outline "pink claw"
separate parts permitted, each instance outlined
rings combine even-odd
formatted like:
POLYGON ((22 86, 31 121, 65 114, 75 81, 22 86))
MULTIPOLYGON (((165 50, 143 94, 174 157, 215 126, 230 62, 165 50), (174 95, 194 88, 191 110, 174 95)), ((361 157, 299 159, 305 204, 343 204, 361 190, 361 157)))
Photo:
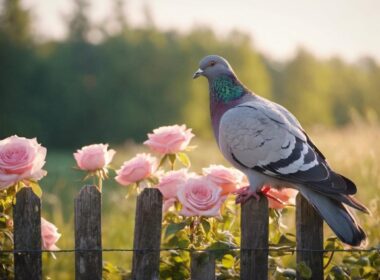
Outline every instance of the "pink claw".
MULTIPOLYGON (((235 199, 236 204, 243 203, 244 203, 253 197, 254 198, 258 201, 259 201, 260 197, 258 193, 253 191, 251 191, 249 186, 245 187, 243 187, 232 193, 237 195, 236 200, 235 199)), ((265 186, 259 191, 268 198, 272 199, 276 201, 281 204, 284 204, 284 202, 273 196, 268 193, 271 187, 265 186)))
POLYGON ((270 187, 266 186, 264 186, 261 190, 262 194, 266 196, 266 197, 271 199, 283 205, 285 204, 284 202, 275 197, 268 193, 270 191, 270 187))
POLYGON ((260 197, 257 192, 253 191, 251 191, 249 186, 245 187, 243 187, 232 193, 237 195, 236 200, 235 200, 237 204, 242 203, 244 203, 253 197, 258 201, 260 198, 260 197))

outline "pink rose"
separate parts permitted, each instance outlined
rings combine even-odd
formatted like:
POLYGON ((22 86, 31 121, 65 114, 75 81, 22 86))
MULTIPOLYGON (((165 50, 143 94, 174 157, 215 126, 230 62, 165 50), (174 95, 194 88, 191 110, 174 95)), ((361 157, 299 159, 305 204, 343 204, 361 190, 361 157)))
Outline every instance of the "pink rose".
POLYGON ((277 209, 281 209, 290 204, 295 204, 295 198, 298 193, 298 191, 294 189, 288 188, 279 189, 271 188, 265 185, 262 191, 267 197, 268 199, 268 206, 271 208, 277 209))
POLYGON ((0 141, 0 190, 11 186, 21 181, 38 181, 48 173, 42 169, 45 163, 45 159, 47 150, 39 144, 37 143, 36 138, 30 139, 16 136, 12 136, 0 141))
POLYGON ((186 169, 179 169, 181 170, 174 171, 170 171, 165 174, 161 177, 158 185, 157 186, 164 198, 164 199, 175 198, 177 197, 177 192, 180 186, 184 184, 187 180, 188 174, 186 169))
POLYGON ((173 205, 174 207, 174 205, 177 200, 176 198, 172 198, 166 199, 164 197, 163 206, 163 212, 167 212, 173 205))
POLYGON ((122 185, 126 186, 144 179, 148 177, 153 173, 157 166, 157 160, 149 154, 142 153, 137 155, 129 161, 125 161, 120 169, 116 171, 117 175, 115 178, 116 181, 122 185))
POLYGON ((186 169, 182 169, 174 171, 170 171, 165 174, 161 177, 158 185, 156 186, 160 191, 163 196, 164 201, 163 202, 163 211, 166 212, 177 200, 177 193, 179 188, 186 182, 188 178, 195 176, 196 175, 192 173, 188 173, 186 169))
POLYGON ((62 235, 57 231, 57 227, 53 224, 41 217, 41 229, 42 245, 42 249, 47 250, 59 250, 59 249, 55 244, 59 239, 62 235))
POLYGON ((191 178, 183 185, 179 189, 177 194, 178 198, 181 203, 183 207, 180 213, 185 216, 215 216, 219 215, 220 208, 226 197, 222 195, 222 189, 212 181, 205 177, 199 177, 197 178, 191 178))
POLYGON ((105 168, 109 165, 112 160, 115 153, 114 149, 108 150, 108 144, 95 144, 91 145, 85 146, 73 154, 79 168, 83 170, 89 171, 93 171, 105 168))
POLYGON ((207 168, 202 169, 203 174, 216 184, 222 188, 223 190, 222 194, 228 194, 237 190, 237 189, 242 183, 243 178, 244 174, 237 170, 233 168, 228 168, 221 165, 211 165, 207 168))
POLYGON ((148 140, 143 143, 150 147, 149 148, 158 153, 163 154, 171 154, 179 152, 184 150, 189 145, 190 141, 195 135, 191 133, 191 129, 186 129, 186 125, 174 125, 172 126, 163 126, 159 128, 153 130, 153 133, 148 133, 148 140))

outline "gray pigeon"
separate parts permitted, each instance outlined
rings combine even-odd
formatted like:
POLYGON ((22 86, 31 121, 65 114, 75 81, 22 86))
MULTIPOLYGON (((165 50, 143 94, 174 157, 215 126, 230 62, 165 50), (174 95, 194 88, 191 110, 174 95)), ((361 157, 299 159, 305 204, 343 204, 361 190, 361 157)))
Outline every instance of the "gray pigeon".
POLYGON ((270 101, 255 94, 240 82, 229 63, 222 57, 215 55, 208 55, 200 61, 200 68, 194 73, 194 79, 200 76, 207 77, 209 84, 210 108, 213 131, 219 147, 225 158, 235 167, 245 173, 249 180, 250 186, 242 190, 237 198, 237 202, 244 202, 252 196, 258 198, 258 194, 264 185, 269 185, 276 188, 289 187, 297 189, 319 213, 336 234, 343 242, 357 247, 366 241, 366 235, 360 226, 345 205, 349 206, 364 212, 369 213, 368 209, 362 204, 351 196, 357 192, 355 184, 349 179, 333 171, 329 166, 324 156, 313 143, 301 126, 297 119, 286 109, 280 105, 270 101))

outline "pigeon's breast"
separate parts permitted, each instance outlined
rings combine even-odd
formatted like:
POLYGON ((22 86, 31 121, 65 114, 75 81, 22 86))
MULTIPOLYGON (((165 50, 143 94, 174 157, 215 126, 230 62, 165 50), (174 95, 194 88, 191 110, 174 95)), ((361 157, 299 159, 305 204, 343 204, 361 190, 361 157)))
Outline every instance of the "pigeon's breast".
POLYGON ((226 112, 231 109, 245 102, 246 102, 246 96, 243 96, 243 97, 226 103, 222 102, 218 102, 214 100, 211 97, 210 104, 210 108, 212 127, 216 141, 217 141, 219 145, 219 135, 220 123, 221 119, 226 112))

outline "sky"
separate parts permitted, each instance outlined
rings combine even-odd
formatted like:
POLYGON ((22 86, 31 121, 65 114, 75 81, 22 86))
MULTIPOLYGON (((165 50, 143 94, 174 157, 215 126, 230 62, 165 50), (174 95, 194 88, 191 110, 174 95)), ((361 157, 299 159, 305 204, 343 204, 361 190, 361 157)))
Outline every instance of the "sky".
MULTIPOLYGON (((255 47, 268 56, 274 59, 283 60, 293 56, 299 47, 304 47, 321 57, 329 57, 337 55, 349 61, 354 61, 363 56, 371 56, 380 62, 380 0, 286 0, 234 0, 126 0, 125 13, 131 24, 137 26, 144 22, 144 8, 149 7, 155 23, 159 27, 166 30, 175 29, 184 32, 201 25, 210 26, 218 35, 222 36, 235 29, 248 33, 252 36, 255 47)), ((64 17, 70 14, 73 7, 71 1, 65 0, 23 0, 24 7, 31 8, 36 21, 35 32, 42 37, 61 38, 65 36, 64 17)), ((91 0, 90 18, 95 22, 101 22, 112 14, 112 1, 106 0, 91 0)))

